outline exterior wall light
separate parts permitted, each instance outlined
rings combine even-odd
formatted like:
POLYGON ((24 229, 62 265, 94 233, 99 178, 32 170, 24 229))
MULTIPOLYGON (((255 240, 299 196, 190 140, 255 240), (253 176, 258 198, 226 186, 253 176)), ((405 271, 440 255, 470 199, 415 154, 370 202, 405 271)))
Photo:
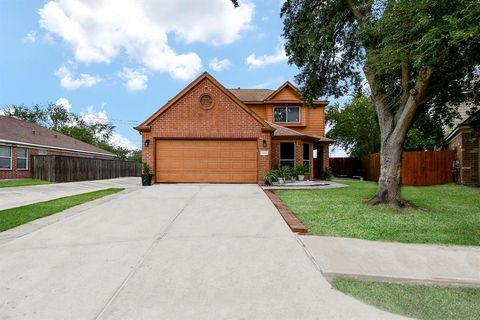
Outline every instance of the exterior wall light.
POLYGON ((263 138, 262 143, 263 147, 266 148, 267 146, 267 141, 264 139, 263 138))
POLYGON ((144 142, 144 146, 147 147, 148 147, 150 143, 150 139, 146 139, 144 142))

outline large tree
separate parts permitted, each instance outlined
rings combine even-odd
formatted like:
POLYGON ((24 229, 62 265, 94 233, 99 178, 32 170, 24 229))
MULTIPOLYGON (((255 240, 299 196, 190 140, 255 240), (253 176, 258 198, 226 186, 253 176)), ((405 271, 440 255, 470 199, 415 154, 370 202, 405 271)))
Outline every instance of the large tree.
MULTIPOLYGON (((326 108, 326 121, 330 128, 326 136, 334 140, 333 146, 337 146, 342 148, 348 153, 350 157, 361 157, 367 154, 380 152, 380 133, 378 121, 375 109, 370 98, 362 94, 358 94, 342 106, 337 103, 326 108)), ((422 109, 417 114, 407 134, 403 149, 408 151, 433 150, 439 149, 445 146, 443 125, 444 123, 443 119, 438 117, 427 110, 422 109)))
POLYGON ((4 107, 3 112, 4 115, 13 117, 35 123, 74 138, 99 147, 115 154, 117 159, 122 160, 133 160, 137 161, 139 158, 139 150, 130 150, 119 146, 111 145, 110 139, 114 131, 115 126, 108 122, 90 122, 85 120, 82 116, 68 111, 62 106, 51 103, 45 108, 38 104, 31 107, 23 105, 11 105, 4 107))
POLYGON ((448 109, 466 101, 479 102, 480 26, 480 1, 476 0, 287 0, 280 11, 284 21, 284 34, 289 62, 299 66, 300 72, 296 78, 301 87, 304 98, 310 101, 320 96, 343 96, 358 88, 363 78, 368 81, 380 128, 381 160, 381 169, 377 192, 370 204, 387 203, 396 208, 406 206, 400 195, 401 155, 406 136, 413 120, 420 110, 427 109, 437 114, 450 114, 448 109))

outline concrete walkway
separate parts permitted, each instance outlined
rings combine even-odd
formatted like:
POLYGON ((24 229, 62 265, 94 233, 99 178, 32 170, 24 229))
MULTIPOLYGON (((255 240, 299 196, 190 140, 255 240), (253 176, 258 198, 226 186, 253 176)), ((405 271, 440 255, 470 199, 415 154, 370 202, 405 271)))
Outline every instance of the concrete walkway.
POLYGON ((314 257, 322 272, 327 277, 342 276, 399 282, 424 283, 465 286, 480 286, 480 247, 450 246, 411 244, 373 241, 335 237, 301 236, 302 241, 308 250, 314 257))
POLYGON ((35 231, 0 245, 0 318, 7 319, 401 319, 396 316, 367 305, 332 289, 261 189, 256 185, 223 185, 173 184, 154 186, 117 194, 35 231))
POLYGON ((74 195, 109 188, 136 188, 141 186, 141 181, 139 177, 129 177, 127 178, 108 179, 104 180, 86 181, 63 183, 55 183, 44 185, 39 185, 19 187, 0 188, 0 210, 26 205, 38 202, 46 201, 62 197, 74 195))

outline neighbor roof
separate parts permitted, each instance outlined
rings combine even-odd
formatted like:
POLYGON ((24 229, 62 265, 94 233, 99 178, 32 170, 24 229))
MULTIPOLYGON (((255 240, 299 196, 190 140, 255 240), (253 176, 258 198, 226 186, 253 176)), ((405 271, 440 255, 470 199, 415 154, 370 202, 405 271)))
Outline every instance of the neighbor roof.
POLYGON ((232 93, 240 100, 245 102, 247 101, 254 102, 252 101, 258 102, 263 101, 268 97, 274 92, 274 90, 268 89, 243 89, 237 88, 239 89, 227 89, 232 93))
POLYGON ((114 154, 102 149, 65 135, 36 124, 26 121, 17 119, 12 117, 0 116, 0 142, 23 144, 32 146, 59 149, 94 154, 114 156, 114 154))
POLYGON ((266 122, 276 130, 272 133, 274 137, 293 137, 306 138, 312 140, 317 140, 321 142, 333 142, 333 140, 325 137, 309 134, 302 133, 286 127, 270 122, 266 122))

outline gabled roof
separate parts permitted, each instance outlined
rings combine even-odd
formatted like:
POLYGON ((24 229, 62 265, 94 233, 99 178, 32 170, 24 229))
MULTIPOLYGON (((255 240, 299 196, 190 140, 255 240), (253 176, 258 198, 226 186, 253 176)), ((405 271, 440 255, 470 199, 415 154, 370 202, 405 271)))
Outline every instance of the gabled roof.
POLYGON ((172 99, 170 100, 145 121, 138 126, 133 129, 140 131, 149 131, 151 123, 156 119, 163 113, 173 106, 175 103, 189 92, 202 81, 205 79, 209 80, 226 95, 230 98, 241 108, 259 123, 262 125, 263 129, 269 131, 273 131, 269 124, 248 108, 238 97, 228 90, 212 76, 207 72, 205 72, 192 82, 172 99))
POLYGON ((275 130, 273 133, 273 137, 300 138, 311 140, 328 143, 333 142, 333 140, 325 137, 309 134, 302 133, 292 129, 270 122, 268 122, 275 130))
POLYGON ((283 84, 269 95, 269 96, 266 97, 265 100, 270 100, 283 90, 286 88, 290 88, 297 96, 300 101, 301 97, 301 92, 292 84, 288 81, 287 81, 283 84))
POLYGON ((227 89, 232 93, 240 100, 244 102, 261 102, 265 100, 274 90, 270 89, 243 89, 237 88, 239 89, 227 89))
POLYGON ((453 126, 444 126, 444 129, 446 140, 447 141, 451 140, 456 135, 459 130, 461 126, 469 125, 470 121, 480 115, 480 110, 475 110, 472 105, 468 104, 461 104, 457 110, 461 118, 454 119, 452 122, 453 126))
POLYGON ((0 142, 16 144, 22 144, 32 146, 57 149, 80 152, 84 153, 104 155, 113 157, 114 154, 102 149, 65 135, 34 123, 6 116, 0 116, 0 142))

